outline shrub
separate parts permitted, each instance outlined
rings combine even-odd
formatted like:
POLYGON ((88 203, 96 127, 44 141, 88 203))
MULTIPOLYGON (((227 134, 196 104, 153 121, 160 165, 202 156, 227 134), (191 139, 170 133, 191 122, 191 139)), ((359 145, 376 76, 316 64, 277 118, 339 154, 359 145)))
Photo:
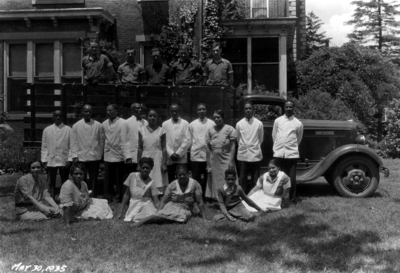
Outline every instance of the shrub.
POLYGON ((380 150, 383 155, 388 157, 395 158, 400 157, 400 99, 394 99, 390 103, 387 112, 387 134, 385 138, 380 145, 380 150))

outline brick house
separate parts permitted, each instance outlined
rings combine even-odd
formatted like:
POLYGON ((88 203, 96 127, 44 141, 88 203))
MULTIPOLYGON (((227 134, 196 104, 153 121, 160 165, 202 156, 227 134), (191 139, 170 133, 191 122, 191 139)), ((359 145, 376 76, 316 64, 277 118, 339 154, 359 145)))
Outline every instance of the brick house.
MULTIPOLYGON (((121 53, 129 46, 134 46, 139 53, 135 59, 143 65, 149 64, 151 60, 148 42, 151 34, 154 34, 154 18, 166 19, 169 10, 184 0, 36 0, 5 0, 0 2, 0 65, 0 94, 4 94, 4 99, 0 106, 0 110, 8 111, 13 118, 22 117, 26 112, 24 105, 29 104, 24 98, 26 91, 22 89, 22 82, 50 82, 59 83, 82 82, 81 64, 82 50, 78 38, 98 38, 116 41, 121 53)), ((250 8, 248 19, 237 21, 228 21, 223 23, 231 30, 226 37, 228 45, 223 54, 234 64, 236 82, 247 83, 249 91, 256 81, 280 92, 287 92, 287 63, 300 58, 305 50, 305 0, 246 0, 250 8)), ((197 27, 201 28, 201 11, 198 15, 197 27)), ((199 48, 201 37, 196 37, 196 43, 199 48)), ((195 0, 202 6, 206 0, 195 0)))

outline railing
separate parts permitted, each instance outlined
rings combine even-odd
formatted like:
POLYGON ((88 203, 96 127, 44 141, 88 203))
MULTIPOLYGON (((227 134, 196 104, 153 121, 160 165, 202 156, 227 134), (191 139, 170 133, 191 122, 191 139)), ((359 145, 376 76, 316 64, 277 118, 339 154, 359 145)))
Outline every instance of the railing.
POLYGON ((183 87, 163 86, 154 86, 106 85, 68 84, 45 83, 27 83, 23 86, 28 90, 26 100, 25 110, 31 113, 29 117, 24 118, 24 122, 30 124, 30 128, 24 129, 24 146, 35 147, 40 146, 41 135, 44 127, 53 123, 51 116, 43 117, 37 116, 40 114, 51 114, 56 110, 61 110, 63 115, 62 118, 64 123, 71 126, 80 118, 81 111, 83 104, 91 104, 93 112, 93 118, 101 122, 106 119, 106 106, 112 103, 120 105, 120 117, 127 118, 131 115, 130 110, 131 104, 135 102, 141 103, 145 105, 147 109, 153 109, 157 111, 160 123, 169 117, 169 106, 173 103, 178 103, 181 107, 181 116, 189 122, 197 118, 197 103, 204 103, 207 107, 209 114, 218 109, 224 110, 226 123, 234 123, 233 117, 236 116, 236 100, 232 100, 232 95, 229 89, 224 87, 188 86, 183 87))

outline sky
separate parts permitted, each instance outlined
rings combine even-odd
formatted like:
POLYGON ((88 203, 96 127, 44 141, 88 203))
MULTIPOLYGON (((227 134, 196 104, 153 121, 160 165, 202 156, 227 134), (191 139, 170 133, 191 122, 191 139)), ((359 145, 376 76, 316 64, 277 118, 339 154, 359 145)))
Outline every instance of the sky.
POLYGON ((322 27, 320 29, 321 32, 324 31, 327 38, 332 38, 330 42, 330 46, 340 46, 344 43, 348 42, 346 35, 352 32, 353 27, 345 24, 345 22, 351 19, 355 8, 355 6, 350 4, 351 0, 306 0, 306 14, 313 11, 315 15, 319 17, 323 23, 322 27))

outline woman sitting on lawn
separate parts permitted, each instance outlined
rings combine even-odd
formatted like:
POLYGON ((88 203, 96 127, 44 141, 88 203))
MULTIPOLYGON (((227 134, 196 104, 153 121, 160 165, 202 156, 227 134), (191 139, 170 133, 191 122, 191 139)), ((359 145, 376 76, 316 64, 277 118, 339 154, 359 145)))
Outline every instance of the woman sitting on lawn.
POLYGON ((17 182, 15 190, 15 205, 17 218, 21 220, 42 220, 54 218, 61 216, 58 206, 51 197, 49 193, 44 180, 39 177, 40 172, 42 171, 42 167, 39 161, 29 163, 30 173, 20 178, 17 182))
POLYGON ((195 180, 189 178, 188 173, 187 165, 178 165, 176 169, 176 174, 178 178, 168 185, 158 208, 157 213, 142 220, 134 225, 137 226, 147 223, 177 222, 184 223, 190 219, 194 203, 197 203, 203 218, 207 219, 205 208, 202 197, 202 190, 200 184, 195 180))
POLYGON ((72 180, 68 180, 62 185, 60 195, 60 206, 63 210, 63 217, 67 226, 69 226, 71 222, 81 219, 111 219, 113 215, 111 208, 110 208, 106 199, 89 198, 89 192, 86 183, 82 180, 85 176, 86 169, 84 165, 80 163, 71 166, 70 173, 72 180))
MULTIPOLYGON (((269 171, 260 177, 255 187, 249 192, 248 197, 255 203, 263 210, 272 211, 280 210, 282 206, 283 207, 288 208, 290 203, 289 201, 290 183, 290 178, 284 173, 280 169, 279 163, 277 159, 272 159, 269 164, 269 171)), ((244 204, 246 208, 251 211, 255 211, 256 210, 245 203, 244 204)))
POLYGON ((124 184, 127 187, 120 207, 119 212, 116 218, 120 219, 122 215, 125 204, 130 200, 128 209, 125 215, 124 221, 130 221, 137 222, 147 217, 156 213, 159 204, 158 191, 156 183, 149 175, 154 166, 154 162, 152 158, 142 157, 139 162, 140 172, 130 174, 124 184))

